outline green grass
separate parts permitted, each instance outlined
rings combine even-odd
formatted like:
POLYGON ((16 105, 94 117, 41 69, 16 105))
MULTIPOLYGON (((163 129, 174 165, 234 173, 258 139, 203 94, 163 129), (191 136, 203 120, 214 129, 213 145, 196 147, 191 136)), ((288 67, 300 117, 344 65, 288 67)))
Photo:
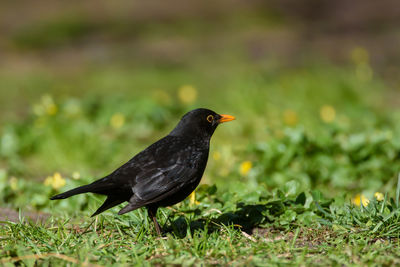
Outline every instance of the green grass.
MULTIPOLYGON (((338 32, 329 34, 324 25, 302 21, 301 11, 295 18, 276 7, 262 3, 209 5, 201 1, 191 8, 187 4, 169 10, 170 6, 117 3, 99 3, 100 9, 74 4, 56 4, 52 1, 35 10, 28 4, 4 5, 4 12, 19 10, 22 16, 5 16, 6 27, 0 36, 2 51, 0 74, 0 266, 76 266, 89 265, 162 266, 167 265, 202 266, 395 266, 399 264, 400 207, 400 112, 398 105, 399 94, 394 88, 397 82, 386 83, 378 76, 393 77, 396 70, 389 67, 396 59, 386 60, 392 48, 383 46, 381 56, 369 54, 368 48, 377 48, 376 31, 343 35, 338 32), (171 130, 185 112, 197 107, 208 107, 218 112, 235 115, 237 120, 218 128, 212 139, 209 161, 202 183, 196 192, 197 205, 186 200, 176 206, 159 209, 158 219, 164 229, 164 236, 158 238, 144 208, 118 217, 118 206, 94 218, 89 217, 105 199, 96 195, 79 195, 63 201, 49 201, 52 195, 90 182, 107 174, 171 130), (190 102, 179 96, 184 85, 192 86, 197 94, 190 102), (333 64, 323 56, 324 51, 342 65, 333 64), (368 205, 359 205, 364 199, 369 199, 368 205), (41 221, 28 219, 40 215, 41 221), (357 47, 349 47, 352 38, 357 47)), ((391 30, 379 37, 384 41, 391 30)), ((329 21, 335 25, 333 16, 329 21)))
POLYGON ((0 205, 21 212, 20 220, 5 220, 0 223, 0 262, 5 265, 74 265, 87 264, 152 265, 156 264, 211 265, 355 265, 398 265, 400 227, 398 174, 400 170, 399 111, 385 104, 389 90, 380 79, 361 81, 352 67, 340 68, 329 65, 313 65, 295 69, 280 69, 276 72, 246 63, 216 65, 213 72, 200 72, 211 63, 197 61, 184 66, 166 69, 144 66, 132 74, 121 66, 90 68, 81 73, 68 76, 55 72, 32 73, 23 80, 16 76, 1 74, 9 88, 26 88, 24 98, 1 91, 3 103, 22 114, 3 114, 0 138, 0 205), (196 194, 198 205, 190 204, 188 200, 173 207, 160 210, 158 218, 165 231, 164 237, 158 238, 144 209, 122 216, 117 216, 117 207, 93 219, 89 217, 103 201, 101 196, 81 195, 62 201, 50 201, 49 197, 62 191, 87 183, 108 173, 169 131, 184 112, 198 106, 209 107, 219 112, 235 115, 237 120, 219 127, 213 137, 209 162, 202 184, 196 194), (198 97, 192 102, 186 103, 179 98, 180 87, 186 84, 194 85, 198 97), (48 216, 45 221, 31 223, 24 215, 28 211, 38 211, 48 216), (358 193, 370 200, 368 207, 358 206, 352 203, 358 193), (58 171, 66 183, 58 188, 52 177, 58 171), (379 191, 386 197, 378 201, 373 195, 379 191), (321 112, 334 109, 334 113, 324 117, 321 112))
MULTIPOLYGON (((158 217, 166 233, 164 237, 158 237, 144 210, 139 210, 123 216, 117 216, 111 211, 92 219, 85 217, 78 218, 73 214, 81 214, 77 209, 76 200, 70 200, 70 205, 63 211, 56 209, 65 215, 52 216, 46 222, 37 224, 25 222, 2 222, 0 230, 2 248, 1 259, 3 264, 17 263, 30 266, 36 264, 96 263, 102 265, 119 264, 132 265, 177 264, 190 265, 194 264, 219 265, 278 265, 282 264, 301 265, 398 265, 399 245, 400 213, 395 200, 386 198, 381 201, 372 200, 367 207, 355 207, 342 198, 324 199, 319 192, 303 193, 296 194, 292 183, 286 186, 287 192, 275 190, 271 195, 262 190, 246 195, 226 192, 222 193, 210 187, 201 187, 198 191, 199 206, 185 202, 174 208, 161 210, 158 217)), ((95 200, 91 199, 88 209, 93 209, 95 200)))

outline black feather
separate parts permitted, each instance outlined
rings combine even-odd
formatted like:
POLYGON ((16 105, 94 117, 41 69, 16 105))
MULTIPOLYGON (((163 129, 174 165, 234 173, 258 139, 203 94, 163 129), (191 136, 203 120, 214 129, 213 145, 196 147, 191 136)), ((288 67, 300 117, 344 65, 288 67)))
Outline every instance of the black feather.
MULTIPOLYGON (((90 184, 76 188, 52 197, 51 200, 67 198, 74 195, 90 192, 109 196, 92 216, 96 215, 127 200, 129 204, 119 211, 119 215, 144 206, 148 207, 151 211, 149 214, 156 223, 155 216, 158 207, 174 205, 184 199, 198 186, 206 166, 208 158, 210 139, 219 123, 223 117, 208 109, 196 109, 184 115, 176 127, 166 136, 139 153, 126 163, 107 176, 90 184)), ((229 121, 234 118, 228 115, 229 121)))
POLYGON ((92 214, 91 217, 95 216, 105 211, 106 210, 111 208, 124 202, 125 201, 124 199, 120 199, 119 196, 108 196, 104 203, 97 209, 95 213, 92 214))
POLYGON ((66 192, 56 195, 50 198, 51 200, 64 199, 75 195, 84 193, 91 192, 92 185, 91 187, 90 183, 89 185, 85 185, 77 188, 75 188, 66 192))

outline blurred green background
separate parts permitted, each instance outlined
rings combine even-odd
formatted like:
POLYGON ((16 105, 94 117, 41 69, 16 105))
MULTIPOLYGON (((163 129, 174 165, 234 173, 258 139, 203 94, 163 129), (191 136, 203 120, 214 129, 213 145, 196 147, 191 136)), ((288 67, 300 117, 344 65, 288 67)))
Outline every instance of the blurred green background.
POLYGON ((41 0, 33 3, 24 1, 3 1, 0 7, 0 175, 1 201, 15 208, 27 203, 37 208, 45 208, 49 195, 106 175, 144 148, 169 132, 183 114, 193 108, 204 107, 236 116, 236 121, 220 127, 213 137, 209 163, 203 182, 216 185, 223 190, 269 190, 294 180, 303 189, 318 189, 329 195, 365 193, 371 197, 375 191, 392 192, 400 166, 400 77, 400 14, 397 1, 318 1, 312 0, 290 1, 225 0, 219 1, 53 1, 41 0))

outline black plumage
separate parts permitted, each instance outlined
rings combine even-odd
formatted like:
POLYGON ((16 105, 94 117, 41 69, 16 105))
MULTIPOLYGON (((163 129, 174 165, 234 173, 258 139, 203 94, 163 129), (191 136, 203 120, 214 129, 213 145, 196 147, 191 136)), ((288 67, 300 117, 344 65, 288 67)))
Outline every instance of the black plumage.
POLYGON ((123 214, 141 207, 146 207, 151 218, 154 222, 157 233, 162 234, 156 219, 156 214, 158 207, 171 206, 185 199, 198 185, 204 172, 208 159, 210 139, 217 127, 220 123, 233 120, 234 116, 226 115, 220 115, 208 109, 195 109, 184 115, 176 127, 166 136, 139 153, 123 165, 107 176, 92 183, 68 191, 52 197, 52 200, 67 198, 74 195, 88 192, 106 195, 107 199, 92 216, 96 215, 126 201, 129 203, 117 214, 123 214))

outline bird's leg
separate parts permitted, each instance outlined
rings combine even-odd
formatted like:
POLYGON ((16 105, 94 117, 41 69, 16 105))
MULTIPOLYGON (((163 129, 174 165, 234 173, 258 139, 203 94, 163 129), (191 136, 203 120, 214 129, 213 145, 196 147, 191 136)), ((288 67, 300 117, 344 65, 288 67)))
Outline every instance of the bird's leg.
POLYGON ((161 228, 157 221, 156 216, 157 211, 158 207, 148 207, 148 211, 149 217, 153 220, 157 234, 160 236, 161 236, 161 228))

